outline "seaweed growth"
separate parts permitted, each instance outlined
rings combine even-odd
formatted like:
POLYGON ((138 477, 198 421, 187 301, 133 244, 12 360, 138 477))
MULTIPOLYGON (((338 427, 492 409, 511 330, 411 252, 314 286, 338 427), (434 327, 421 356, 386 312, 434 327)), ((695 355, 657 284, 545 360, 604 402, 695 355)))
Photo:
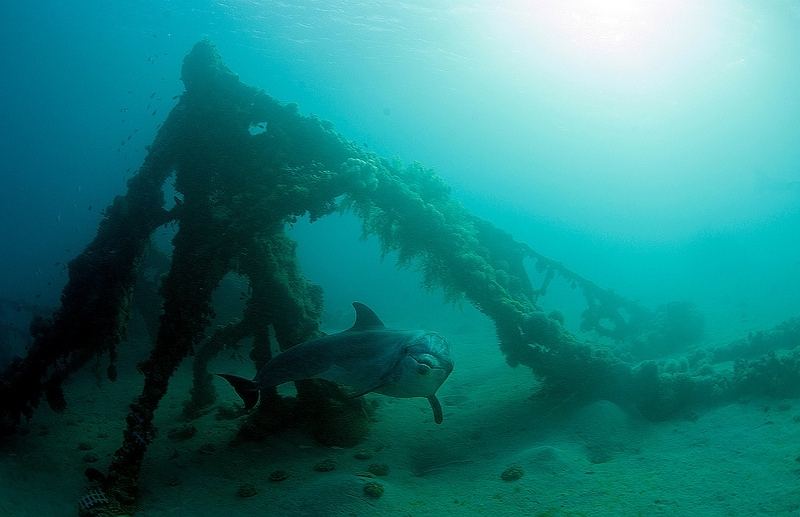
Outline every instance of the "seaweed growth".
MULTIPOLYGON (((36 319, 30 329, 34 339, 25 358, 15 358, 0 377, 0 433, 14 432, 31 416, 43 395, 56 411, 67 406, 60 386, 69 375, 91 359, 109 354, 108 378, 115 379, 116 346, 123 339, 139 269, 156 228, 171 221, 178 224, 169 270, 161 282, 162 312, 152 331, 155 343, 148 358, 137 366, 144 378, 141 394, 130 406, 120 448, 116 451, 106 476, 93 469, 91 479, 114 507, 134 508, 142 459, 155 434, 152 420, 172 375, 185 357, 195 352, 194 385, 185 415, 191 418, 213 403, 215 394, 205 365, 223 349, 252 337, 251 358, 259 367, 269 361, 271 331, 282 350, 318 336, 323 292, 301 274, 293 243, 283 228, 307 213, 312 221, 337 211, 350 210, 363 220, 363 233, 377 235, 385 253, 397 252, 399 265, 420 267, 426 289, 442 288, 449 301, 465 297, 495 322, 501 349, 510 365, 525 364, 542 380, 546 392, 563 397, 602 398, 635 404, 654 419, 673 413, 701 394, 726 393, 768 374, 782 381, 796 379, 796 356, 739 365, 736 382, 665 371, 652 361, 633 367, 608 348, 584 344, 566 330, 559 312, 545 314, 537 304, 557 274, 582 291, 588 304, 580 327, 617 340, 649 339, 670 347, 698 330, 698 319, 679 335, 669 334, 668 315, 692 312, 678 305, 663 318, 584 278, 467 211, 434 172, 417 163, 405 166, 371 154, 334 132, 330 123, 299 115, 296 104, 282 105, 261 90, 245 85, 222 62, 212 43, 198 42, 184 60, 181 77, 186 89, 159 131, 138 174, 128 182, 128 192, 107 208, 95 239, 69 265, 69 281, 62 294, 62 305, 51 319, 36 319), (243 316, 204 339, 214 313, 210 298, 224 276, 232 271, 250 282, 243 316), (163 183, 172 175, 179 197, 171 210, 164 209, 163 183), (523 263, 531 259, 544 279, 538 288, 533 287, 523 263)), ((283 400, 274 389, 261 394, 263 402, 240 428, 241 439, 261 439, 264 433, 303 421, 310 424, 315 437, 326 445, 352 446, 363 440, 371 425, 362 400, 348 398, 336 385, 322 381, 298 381, 296 400, 283 400)), ((96 500, 86 499, 82 514, 93 514, 96 500)), ((375 482, 368 496, 380 497, 384 488, 375 482)), ((275 481, 285 479, 286 473, 274 473, 275 481)))

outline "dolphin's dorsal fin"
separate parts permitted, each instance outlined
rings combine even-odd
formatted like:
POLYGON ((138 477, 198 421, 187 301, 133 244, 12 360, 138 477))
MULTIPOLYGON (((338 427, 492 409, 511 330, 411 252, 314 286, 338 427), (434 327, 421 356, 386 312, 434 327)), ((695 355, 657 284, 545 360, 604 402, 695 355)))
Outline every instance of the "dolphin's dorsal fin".
POLYGON ((353 302, 353 306, 356 312, 356 320, 353 326, 348 331, 361 331, 385 326, 373 310, 364 304, 357 302, 353 302))

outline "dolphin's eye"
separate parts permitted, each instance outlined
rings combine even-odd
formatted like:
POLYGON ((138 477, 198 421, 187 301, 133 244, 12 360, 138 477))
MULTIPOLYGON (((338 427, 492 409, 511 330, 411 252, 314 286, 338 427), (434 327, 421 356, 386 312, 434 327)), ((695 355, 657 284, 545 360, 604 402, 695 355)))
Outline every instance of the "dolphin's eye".
POLYGON ((431 371, 431 367, 429 365, 420 363, 418 366, 418 374, 422 375, 426 375, 431 371))

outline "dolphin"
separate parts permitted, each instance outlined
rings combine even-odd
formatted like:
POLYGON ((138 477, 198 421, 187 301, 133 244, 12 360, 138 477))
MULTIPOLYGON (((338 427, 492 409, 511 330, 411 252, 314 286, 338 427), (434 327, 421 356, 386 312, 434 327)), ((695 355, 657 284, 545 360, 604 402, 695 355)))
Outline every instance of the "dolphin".
POLYGON ((257 403, 260 391, 291 381, 307 379, 322 379, 353 387, 355 397, 374 392, 398 398, 425 397, 430 403, 437 425, 443 421, 442 407, 435 394, 452 370, 454 365, 449 342, 437 333, 423 330, 407 331, 388 329, 370 307, 355 301, 356 323, 349 329, 295 345, 271 359, 252 380, 228 374, 217 374, 232 385, 245 404, 245 409, 250 409, 257 403))

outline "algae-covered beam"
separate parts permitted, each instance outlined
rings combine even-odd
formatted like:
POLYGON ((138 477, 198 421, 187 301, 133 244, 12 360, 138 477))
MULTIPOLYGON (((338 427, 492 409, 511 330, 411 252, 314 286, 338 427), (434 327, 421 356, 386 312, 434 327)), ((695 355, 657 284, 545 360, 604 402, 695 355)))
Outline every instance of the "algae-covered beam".
POLYGON ((213 242, 208 239, 203 227, 183 223, 174 240, 175 247, 170 271, 162 284, 161 291, 164 301, 164 311, 161 318, 157 341, 148 359, 137 367, 144 377, 144 386, 138 400, 130 406, 131 410, 126 420, 127 426, 123 436, 123 445, 116 452, 110 468, 106 488, 117 501, 125 505, 135 504, 137 482, 142 460, 147 447, 155 435, 152 423, 155 411, 167 390, 169 379, 181 362, 201 339, 213 313, 211 306, 211 295, 228 268, 230 250, 213 246, 213 242), (197 246, 205 242, 207 246, 197 246))
POLYGON ((510 234, 471 214, 457 201, 450 197, 447 185, 432 171, 416 163, 406 167, 362 154, 369 161, 363 168, 370 167, 373 180, 358 190, 348 192, 347 205, 362 219, 364 232, 378 236, 385 252, 397 252, 400 265, 418 265, 424 276, 424 286, 430 289, 441 287, 450 300, 465 296, 480 310, 493 319, 496 325, 501 348, 510 364, 526 364, 538 374, 542 373, 538 362, 533 359, 520 330, 531 313, 536 312, 538 299, 546 293, 547 284, 556 272, 583 291, 589 307, 584 313, 583 330, 596 330, 602 335, 610 335, 618 339, 631 338, 644 329, 652 317, 647 309, 589 281, 555 261, 514 240, 510 234), (533 259, 540 271, 546 272, 545 283, 538 291, 533 288, 523 263, 526 258, 533 259))
MULTIPOLYGON (((186 90, 164 124, 171 130, 164 149, 152 147, 150 153, 174 155, 175 187, 180 197, 173 212, 180 228, 174 238, 171 267, 160 288, 164 301, 156 343, 148 359, 138 366, 145 379, 142 393, 130 408, 122 445, 116 452, 103 486, 106 493, 125 508, 135 505, 138 476, 143 456, 154 435, 152 421, 156 410, 167 389, 169 379, 181 362, 204 338, 212 316, 211 295, 227 272, 234 271, 249 278, 251 295, 240 332, 254 337, 254 352, 261 363, 269 360, 269 330, 272 326, 283 349, 316 336, 322 305, 320 289, 304 281, 296 262, 294 243, 284 233, 284 223, 305 212, 323 216, 335 208, 334 200, 346 187, 340 176, 329 172, 325 163, 341 164, 351 152, 346 144, 319 121, 296 115, 296 108, 281 106, 262 92, 243 84, 224 66, 210 43, 200 42, 185 59, 182 74, 186 90), (266 126, 264 133, 253 135, 250 131, 254 125, 266 126)), ((312 393, 315 407, 331 407, 330 398, 338 396, 332 386, 297 386, 300 398, 312 393)), ((346 410, 348 420, 365 420, 360 400, 346 410)), ((208 382, 208 376, 199 375, 200 382, 208 382)))
POLYGON ((34 340, 24 358, 16 358, 0 377, 0 434, 12 432, 17 428, 23 416, 29 420, 43 393, 53 410, 62 411, 67 403, 61 390, 62 381, 92 358, 108 353, 112 359, 107 371, 110 379, 115 380, 115 347, 125 335, 131 292, 136 280, 136 267, 149 242, 150 236, 157 227, 169 221, 173 215, 163 209, 164 200, 161 186, 171 170, 171 156, 164 154, 150 154, 138 174, 129 180, 127 194, 116 198, 104 213, 96 236, 84 251, 68 263, 69 279, 62 293, 61 306, 50 319, 36 318, 30 327, 34 340))

